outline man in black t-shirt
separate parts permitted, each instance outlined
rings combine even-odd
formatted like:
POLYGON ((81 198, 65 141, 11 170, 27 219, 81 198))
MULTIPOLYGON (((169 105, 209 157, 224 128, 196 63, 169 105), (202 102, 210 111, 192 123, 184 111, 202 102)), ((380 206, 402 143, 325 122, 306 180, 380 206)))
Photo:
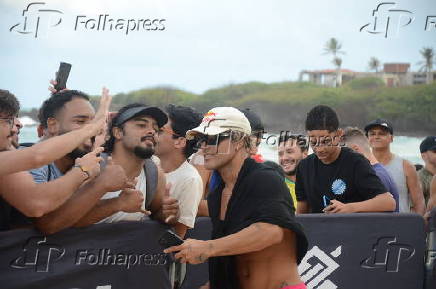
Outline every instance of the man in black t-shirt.
POLYGON ((251 125, 243 113, 232 107, 218 107, 209 111, 204 117, 200 126, 187 132, 186 139, 194 138, 204 154, 205 168, 217 171, 216 185, 208 196, 208 207, 212 225, 212 239, 207 241, 188 239, 181 245, 168 248, 165 253, 176 252, 175 257, 183 263, 197 264, 209 260, 209 271, 210 289, 225 289, 306 288, 299 275, 297 265, 306 253, 308 243, 301 226, 295 221, 294 210, 289 192, 282 177, 272 169, 250 158, 251 140, 251 125))
POLYGON ((298 213, 341 213, 393 211, 395 207, 395 201, 385 188, 367 160, 362 156, 343 146, 342 141, 343 131, 339 127, 339 120, 334 110, 327 106, 320 105, 313 108, 307 115, 306 126, 310 144, 314 153, 301 161, 297 169, 296 178, 296 191, 298 203, 298 213))

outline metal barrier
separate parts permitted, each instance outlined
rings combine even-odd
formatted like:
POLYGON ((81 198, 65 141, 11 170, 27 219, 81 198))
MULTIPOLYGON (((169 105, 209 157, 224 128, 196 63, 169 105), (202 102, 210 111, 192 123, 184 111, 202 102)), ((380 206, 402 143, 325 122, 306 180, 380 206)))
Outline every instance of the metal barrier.
MULTIPOLYGON (((0 287, 10 289, 27 288, 62 289, 81 288, 105 289, 138 288, 162 289, 171 288, 167 272, 170 258, 164 254, 157 242, 165 227, 152 221, 94 225, 84 229, 69 229, 57 234, 46 237, 33 230, 19 230, 0 233, 0 287)), ((298 220, 304 225, 310 242, 309 250, 299 267, 301 275, 309 288, 324 289, 343 288, 347 289, 388 288, 402 289, 435 288, 435 267, 436 251, 434 215, 429 237, 426 267, 424 266, 425 246, 425 234, 423 218, 413 214, 373 214, 327 215, 299 215, 298 220)), ((206 263, 199 265, 188 265, 185 279, 182 285, 182 289, 197 289, 208 280, 208 268, 206 263)), ((188 237, 207 240, 210 236, 211 226, 209 218, 198 218, 195 229, 188 233, 188 237)))
MULTIPOLYGON (((333 215, 315 214, 298 216, 298 220, 304 225, 309 241, 309 250, 299 266, 299 270, 303 280, 309 288, 323 289, 340 288, 366 289, 371 288, 384 288, 407 289, 424 288, 424 267, 425 235, 423 218, 414 214, 389 214, 376 213, 370 214, 333 215)), ((185 289, 196 289, 207 281, 207 265, 188 265, 185 283, 181 288, 185 289)), ((199 218, 194 229, 188 236, 192 238, 206 239, 206 231, 210 230, 210 221, 206 218, 199 218)))

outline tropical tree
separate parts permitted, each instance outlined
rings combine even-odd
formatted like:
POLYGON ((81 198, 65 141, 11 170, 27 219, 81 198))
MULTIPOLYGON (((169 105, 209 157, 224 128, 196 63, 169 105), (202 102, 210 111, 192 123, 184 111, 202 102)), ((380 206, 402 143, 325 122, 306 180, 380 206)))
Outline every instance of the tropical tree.
POLYGON ((368 64, 370 70, 374 70, 376 74, 377 74, 381 65, 380 61, 375 57, 371 57, 368 64))
POLYGON ((326 43, 324 49, 324 53, 333 55, 335 57, 339 54, 343 54, 345 53, 341 50, 342 48, 342 44, 335 38, 330 38, 326 43))
POLYGON ((324 54, 329 54, 333 56, 333 60, 332 61, 334 65, 335 63, 336 69, 336 80, 335 85, 336 87, 340 85, 342 80, 341 71, 342 59, 337 56, 340 54, 346 54, 341 50, 342 48, 342 44, 335 38, 330 38, 326 43, 324 47, 324 54))
POLYGON ((433 48, 427 47, 425 47, 420 50, 420 54, 421 54, 424 60, 419 62, 418 64, 421 65, 420 71, 425 71, 426 73, 426 83, 428 84, 432 83, 433 79, 433 68, 434 56, 434 52, 433 48))
POLYGON ((342 75, 341 71, 342 59, 339 57, 335 57, 332 61, 336 68, 336 86, 340 86, 342 83, 342 75))

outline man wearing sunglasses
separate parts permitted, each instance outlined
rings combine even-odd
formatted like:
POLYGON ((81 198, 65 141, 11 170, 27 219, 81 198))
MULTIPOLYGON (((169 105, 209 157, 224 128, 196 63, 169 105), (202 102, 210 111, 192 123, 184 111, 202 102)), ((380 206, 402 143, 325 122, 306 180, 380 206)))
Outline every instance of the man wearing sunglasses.
POLYGON ((215 170, 219 174, 220 180, 208 197, 208 204, 212 225, 212 240, 205 241, 188 239, 181 245, 168 248, 164 252, 179 252, 174 256, 184 263, 199 264, 209 259, 210 289, 231 289, 235 288, 266 289, 278 288, 295 289, 306 288, 298 275, 297 265, 305 254, 307 249, 307 240, 301 227, 295 220, 291 197, 283 179, 272 169, 250 158, 251 139, 250 141, 251 129, 249 122, 242 112, 232 107, 218 107, 209 111, 204 117, 200 126, 187 132, 187 139, 196 139, 204 154, 204 164, 207 169, 215 170))
POLYGON ((201 115, 191 108, 182 106, 169 105, 165 108, 168 116, 168 121, 165 125, 161 127, 157 136, 156 153, 160 160, 160 164, 165 174, 167 182, 170 186, 170 196, 178 200, 180 214, 175 227, 176 232, 182 239, 185 235, 188 228, 194 228, 195 220, 202 195, 203 186, 201 177, 198 172, 187 160, 195 150, 193 140, 188 140, 184 137, 187 131, 196 127, 201 123, 201 115))

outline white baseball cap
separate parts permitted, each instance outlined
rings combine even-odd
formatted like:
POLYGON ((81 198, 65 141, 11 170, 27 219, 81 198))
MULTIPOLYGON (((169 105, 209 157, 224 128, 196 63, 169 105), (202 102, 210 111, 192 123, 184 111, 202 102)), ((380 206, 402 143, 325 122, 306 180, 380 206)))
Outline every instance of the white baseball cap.
POLYGON ((216 135, 230 130, 235 131, 239 131, 249 135, 251 134, 251 129, 250 124, 248 120, 242 112, 237 109, 233 107, 217 107, 210 110, 205 114, 201 123, 199 126, 191 130, 187 131, 186 135, 186 139, 190 140, 194 138, 196 134, 212 135, 216 135))

